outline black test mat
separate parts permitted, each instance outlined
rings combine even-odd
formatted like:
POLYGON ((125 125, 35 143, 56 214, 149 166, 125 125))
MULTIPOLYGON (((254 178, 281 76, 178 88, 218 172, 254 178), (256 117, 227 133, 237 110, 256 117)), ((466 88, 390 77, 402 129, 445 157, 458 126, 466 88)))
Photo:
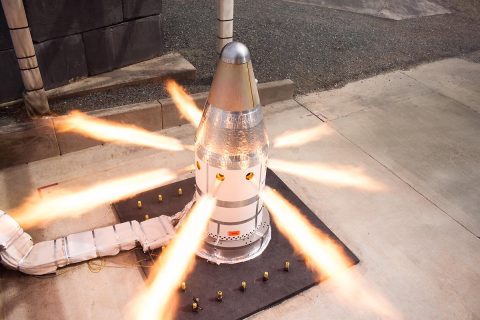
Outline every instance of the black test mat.
MULTIPOLYGON (((262 255, 252 260, 242 263, 231 265, 215 265, 197 257, 195 267, 193 271, 186 280, 187 288, 185 292, 178 291, 179 303, 178 310, 176 314, 176 319, 242 319, 279 303, 317 284, 322 276, 318 277, 307 268, 302 257, 296 254, 286 239, 278 231, 272 222, 272 237, 268 246, 262 255), (200 300, 200 305, 203 309, 197 313, 192 311, 192 299, 197 296, 200 300), (216 300, 216 291, 222 291, 224 296, 222 303, 216 300), (290 271, 286 273, 283 269, 285 260, 290 262, 290 271), (247 288, 244 293, 241 289, 241 281, 247 281, 247 288), (269 281, 263 281, 263 275, 265 271, 269 271, 269 281)), ((151 217, 162 215, 172 215, 182 209, 192 198, 195 188, 195 178, 191 178, 142 193, 134 197, 113 204, 121 222, 133 220, 143 221, 147 213, 151 217), (137 200, 142 201, 142 209, 137 208, 137 200), (182 197, 177 194, 179 187, 184 191, 182 197), (163 197, 163 202, 157 201, 160 193, 163 197)), ((273 171, 267 170, 266 184, 280 193, 291 203, 301 210, 311 223, 322 231, 342 247, 354 266, 359 260, 333 233, 286 185, 273 171)), ((148 277, 149 269, 161 250, 144 253, 140 250, 136 250, 137 259, 142 261, 144 274, 148 277)))

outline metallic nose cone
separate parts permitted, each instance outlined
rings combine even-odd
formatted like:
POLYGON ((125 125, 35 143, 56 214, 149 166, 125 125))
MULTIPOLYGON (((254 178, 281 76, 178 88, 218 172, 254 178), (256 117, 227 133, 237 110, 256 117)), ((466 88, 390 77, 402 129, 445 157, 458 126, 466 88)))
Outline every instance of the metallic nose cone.
POLYGON ((256 82, 253 72, 249 51, 244 44, 233 42, 226 45, 221 54, 201 122, 197 130, 195 145, 197 197, 207 193, 214 194, 217 199, 217 204, 208 226, 208 234, 205 239, 203 247, 199 250, 198 255, 214 263, 236 263, 253 259, 262 253, 270 242, 271 232, 269 215, 259 195, 265 184, 266 164, 268 156, 268 139, 263 120, 262 108, 260 104, 256 82))
POLYGON ((251 62, 250 53, 247 47, 241 43, 237 42, 231 42, 224 47, 221 54, 214 77, 208 99, 209 103, 219 108, 229 111, 244 111, 260 105, 260 100, 251 62))

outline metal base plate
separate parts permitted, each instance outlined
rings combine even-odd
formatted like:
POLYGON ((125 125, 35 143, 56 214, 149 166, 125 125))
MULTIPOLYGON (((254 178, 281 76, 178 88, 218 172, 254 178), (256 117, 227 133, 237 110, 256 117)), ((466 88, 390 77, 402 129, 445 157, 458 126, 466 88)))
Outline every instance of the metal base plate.
MULTIPOLYGON (((317 284, 322 277, 318 277, 307 268, 302 257, 296 254, 286 239, 278 231, 274 223, 272 223, 271 240, 265 251, 258 257, 252 260, 236 264, 226 264, 218 265, 209 263, 202 258, 196 257, 195 268, 186 281, 187 288, 185 292, 178 291, 179 302, 176 319, 242 319, 279 303, 317 284), (199 297, 202 310, 196 313, 191 310, 192 301, 193 297, 199 297), (216 294, 219 290, 223 292, 223 302, 216 301, 216 294), (290 272, 284 272, 283 266, 285 261, 290 261, 290 272), (241 281, 247 281, 247 288, 245 292, 241 290, 241 281), (269 281, 263 281, 263 275, 265 271, 269 271, 269 281)), ((129 199, 113 204, 121 222, 132 220, 142 221, 146 213, 151 217, 162 215, 171 215, 181 210, 192 197, 195 189, 195 178, 190 178, 140 194, 129 199), (142 200, 142 209, 137 208, 137 200, 142 200), (178 188, 182 188, 183 196, 177 196, 178 188), (158 194, 162 194, 164 201, 158 202, 158 194)), ((300 209, 311 223, 321 230, 342 247, 351 260, 353 265, 359 263, 358 259, 278 177, 272 171, 267 170, 266 184, 280 192, 286 199, 300 209)), ((139 260, 145 261, 143 271, 148 277, 149 267, 153 264, 155 257, 159 255, 159 250, 144 253, 137 249, 136 253, 139 260)))

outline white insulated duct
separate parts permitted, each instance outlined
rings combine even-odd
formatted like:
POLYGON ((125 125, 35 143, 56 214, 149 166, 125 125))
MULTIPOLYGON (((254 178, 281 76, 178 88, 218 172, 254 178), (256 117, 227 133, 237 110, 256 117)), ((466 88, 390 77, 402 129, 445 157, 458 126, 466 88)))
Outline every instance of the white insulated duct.
POLYGON ((234 4, 234 0, 217 0, 217 45, 216 50, 218 54, 220 54, 224 46, 228 43, 233 41, 233 20, 234 4))
POLYGON ((0 263, 7 268, 15 270, 32 275, 41 275, 53 273, 59 268, 73 263, 77 263, 100 257, 117 255, 121 251, 134 249, 139 243, 144 251, 157 249, 167 244, 175 235, 175 228, 191 208, 193 201, 191 201, 182 211, 173 216, 162 216, 146 220, 142 222, 132 221, 69 235, 55 240, 45 241, 34 244, 30 235, 26 233, 12 217, 0 210, 0 263))
POLYGON ((22 0, 1 0, 2 5, 6 19, 9 28, 12 41, 19 66, 25 90, 23 94, 25 104, 27 112, 30 116, 37 116, 48 115, 50 112, 47 96, 45 91, 32 40, 31 35, 22 0))

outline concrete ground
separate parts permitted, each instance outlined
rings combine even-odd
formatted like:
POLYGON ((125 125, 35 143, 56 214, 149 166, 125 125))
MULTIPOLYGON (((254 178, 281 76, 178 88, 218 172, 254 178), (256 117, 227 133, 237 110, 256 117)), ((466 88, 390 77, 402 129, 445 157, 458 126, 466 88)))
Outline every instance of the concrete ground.
MULTIPOLYGON (((299 197, 357 254, 362 262, 349 270, 355 279, 362 279, 386 298, 405 319, 480 319, 480 213, 480 166, 480 64, 462 59, 447 59, 405 71, 399 71, 352 83, 340 89, 315 93, 265 107, 265 117, 271 141, 288 130, 294 131, 318 126, 329 129, 330 134, 303 146, 271 149, 271 159, 315 163, 325 166, 350 166, 361 170, 372 179, 385 187, 379 191, 342 187, 313 181, 278 171, 280 176, 299 197)), ((85 264, 64 268, 57 277, 40 278, 26 276, 0 269, 0 319, 120 319, 126 304, 143 282, 140 270, 132 266, 135 262, 134 254, 130 252, 107 260, 107 268, 93 274, 85 264)), ((54 192, 60 188, 80 188, 120 175, 160 167, 181 168, 192 163, 194 157, 190 152, 171 153, 138 148, 104 145, 0 171, 0 207, 7 210, 16 206, 35 189, 50 185, 41 192, 54 192)), ((251 319, 375 319, 381 317, 355 305, 347 304, 337 293, 334 283, 327 281, 275 307, 255 315, 251 319)), ((37 241, 112 223, 117 219, 107 204, 94 210, 81 219, 57 221, 46 229, 29 230, 37 241)), ((194 130, 189 124, 161 131, 192 144, 194 130)))

